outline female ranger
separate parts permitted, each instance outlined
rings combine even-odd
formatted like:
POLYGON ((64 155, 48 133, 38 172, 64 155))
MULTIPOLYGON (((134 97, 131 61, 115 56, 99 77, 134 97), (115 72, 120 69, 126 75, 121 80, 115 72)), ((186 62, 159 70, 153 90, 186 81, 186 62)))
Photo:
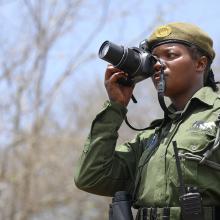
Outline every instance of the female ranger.
POLYGON ((126 77, 126 73, 110 65, 107 68, 105 75, 105 85, 109 98, 106 102, 103 109, 96 117, 92 123, 91 130, 87 140, 75 174, 75 183, 79 188, 88 192, 106 196, 113 196, 115 192, 125 190, 133 194, 133 206, 138 209, 137 219, 162 219, 166 220, 191 219, 202 219, 209 220, 220 219, 219 213, 220 199, 220 164, 219 129, 220 98, 217 92, 217 88, 211 68, 211 64, 215 56, 212 39, 202 30, 193 24, 177 22, 165 25, 157 28, 146 41, 146 49, 161 61, 154 65, 154 72, 152 79, 156 89, 160 80, 162 68, 164 74, 165 84, 165 90, 164 95, 170 98, 172 104, 168 108, 163 119, 153 121, 145 131, 138 133, 134 139, 123 144, 116 146, 118 135, 118 130, 126 115, 126 108, 131 98, 134 86, 123 86, 118 83, 118 79, 126 77), (196 197, 190 204, 191 198, 181 197, 184 193, 196 197), (179 156, 175 157, 174 144, 179 156), (182 182, 182 195, 180 191, 180 182, 182 182), (189 202, 189 206, 185 207, 184 202, 189 202), (177 161, 179 161, 180 169, 177 169, 177 161), (180 201, 185 199, 188 201, 180 201))

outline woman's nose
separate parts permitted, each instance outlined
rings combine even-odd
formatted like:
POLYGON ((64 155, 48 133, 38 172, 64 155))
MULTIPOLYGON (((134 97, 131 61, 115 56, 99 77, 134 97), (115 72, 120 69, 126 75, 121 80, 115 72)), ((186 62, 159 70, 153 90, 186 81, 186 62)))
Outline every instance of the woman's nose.
POLYGON ((158 59, 156 63, 154 64, 153 68, 155 72, 161 71, 160 70, 165 68, 164 62, 163 61, 158 59))

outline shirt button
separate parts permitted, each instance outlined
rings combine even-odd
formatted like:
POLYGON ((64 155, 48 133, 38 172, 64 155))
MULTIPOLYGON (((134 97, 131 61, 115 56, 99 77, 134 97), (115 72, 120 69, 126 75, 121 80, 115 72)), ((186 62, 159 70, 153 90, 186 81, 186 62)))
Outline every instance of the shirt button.
POLYGON ((197 146, 193 145, 191 146, 191 150, 195 151, 196 149, 197 151, 197 146))

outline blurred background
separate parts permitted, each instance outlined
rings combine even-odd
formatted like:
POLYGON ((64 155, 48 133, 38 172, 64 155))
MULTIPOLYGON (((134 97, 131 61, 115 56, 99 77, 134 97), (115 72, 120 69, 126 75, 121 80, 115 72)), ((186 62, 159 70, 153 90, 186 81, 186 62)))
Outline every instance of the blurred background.
MULTIPOLYGON (((217 0, 202 1, 198 0, 155 0, 151 1, 137 0, 128 0, 124 1, 114 0, 0 0, 0 25, 1 29, 0 40, 0 181, 0 220, 98 220, 107 219, 109 198, 93 195, 80 191, 75 187, 73 179, 76 163, 82 151, 84 141, 89 131, 91 123, 97 112, 101 110, 103 103, 107 98, 103 83, 104 72, 107 64, 97 57, 98 50, 103 41, 108 40, 127 46, 138 46, 139 42, 146 38, 156 26, 175 21, 182 21, 195 23, 208 32, 214 41, 214 47, 217 54, 213 67, 216 78, 219 81, 220 63, 219 59, 220 43, 220 11, 217 0)), ((128 118, 131 123, 139 128, 147 126, 151 120, 161 117, 161 112, 151 80, 148 79, 138 84, 135 89, 134 94, 139 104, 130 103, 128 107, 128 118)), ((119 136, 119 142, 123 142, 128 139, 132 139, 136 133, 123 124, 119 136)))

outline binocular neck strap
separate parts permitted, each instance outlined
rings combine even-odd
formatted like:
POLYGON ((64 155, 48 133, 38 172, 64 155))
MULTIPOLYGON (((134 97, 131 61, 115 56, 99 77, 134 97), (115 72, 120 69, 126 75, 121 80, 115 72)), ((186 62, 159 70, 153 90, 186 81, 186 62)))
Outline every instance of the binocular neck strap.
MULTIPOLYGON (((158 62, 160 62, 161 66, 160 76, 160 80, 157 88, 158 94, 158 99, 159 103, 165 114, 166 115, 172 114, 171 113, 167 107, 165 103, 164 97, 165 87, 164 70, 163 64, 159 59, 158 62)), ((129 128, 130 128, 136 131, 143 131, 147 129, 149 127, 143 128, 139 128, 141 129, 133 127, 128 121, 128 119, 126 115, 125 117, 125 122, 129 128)), ((133 95, 132 96, 132 101, 135 103, 137 103, 137 101, 133 95)))
POLYGON ((172 114, 171 113, 167 107, 165 103, 164 97, 165 87, 164 71, 164 67, 162 62, 159 59, 158 62, 160 62, 161 66, 160 76, 160 80, 157 88, 158 94, 158 99, 159 103, 165 114, 166 115, 172 114))
POLYGON ((129 128, 131 128, 133 130, 138 131, 142 131, 147 130, 148 127, 144 128, 136 128, 131 125, 128 120, 127 116, 125 116, 125 122, 129 128))

